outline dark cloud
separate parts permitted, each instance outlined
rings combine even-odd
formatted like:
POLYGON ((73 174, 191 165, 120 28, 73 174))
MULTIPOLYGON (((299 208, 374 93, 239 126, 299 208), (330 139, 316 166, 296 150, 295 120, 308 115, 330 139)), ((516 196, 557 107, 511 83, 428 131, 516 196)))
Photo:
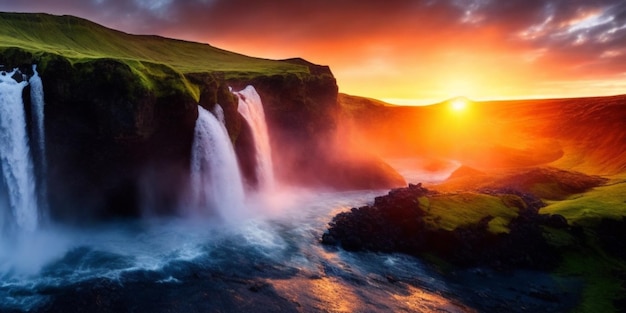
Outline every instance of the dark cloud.
POLYGON ((177 32, 186 37, 209 38, 213 37, 262 35, 270 38, 283 36, 295 38, 302 35, 311 40, 321 39, 330 40, 367 36, 393 36, 397 34, 416 35, 436 33, 442 36, 474 31, 481 27, 497 27, 501 33, 513 36, 540 26, 550 18, 542 34, 536 38, 537 45, 562 45, 582 34, 596 41, 605 34, 605 45, 622 43, 626 14, 626 2, 614 0, 598 0, 594 1, 568 0, 541 1, 537 0, 509 0, 505 1, 487 0, 390 0, 386 1, 326 0, 309 1, 301 0, 155 0, 58 0, 54 1, 17 1, 0 5, 0 10, 13 11, 39 11, 60 14, 76 14, 113 27, 121 27, 127 31, 137 33, 150 33, 177 32), (605 16, 612 18, 611 22, 558 35, 558 32, 568 31, 563 26, 585 12, 593 10, 602 10, 605 16))

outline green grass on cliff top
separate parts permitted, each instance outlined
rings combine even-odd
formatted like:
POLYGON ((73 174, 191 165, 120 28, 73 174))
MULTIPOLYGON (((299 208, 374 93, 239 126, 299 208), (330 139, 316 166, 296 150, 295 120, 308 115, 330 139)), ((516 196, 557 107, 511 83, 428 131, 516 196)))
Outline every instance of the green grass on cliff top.
POLYGON ((132 35, 110 29, 80 18, 69 16, 56 16, 47 14, 5 13, 0 12, 0 48, 17 47, 28 51, 36 55, 46 52, 60 55, 75 63, 92 59, 105 58, 119 59, 132 66, 133 61, 149 62, 166 65, 181 73, 209 72, 223 72, 233 75, 242 75, 242 73, 278 74, 285 73, 309 73, 308 66, 250 57, 216 48, 209 45, 165 38, 156 36, 132 35))
POLYGON ((622 174, 615 177, 608 183, 581 194, 574 195, 567 199, 560 201, 548 201, 548 205, 539 211, 543 214, 560 214, 564 216, 570 224, 577 224, 585 226, 592 226, 603 218, 620 219, 626 215, 626 175, 622 174))

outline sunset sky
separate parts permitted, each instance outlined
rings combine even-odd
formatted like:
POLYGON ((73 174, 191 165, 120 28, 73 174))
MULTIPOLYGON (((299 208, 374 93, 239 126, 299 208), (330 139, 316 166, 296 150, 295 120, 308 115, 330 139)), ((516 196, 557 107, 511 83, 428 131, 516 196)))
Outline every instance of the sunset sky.
POLYGON ((19 12, 41 12, 76 15, 116 29, 135 34, 152 34, 207 43, 217 47, 253 56, 276 59, 301 57, 318 64, 329 65, 337 79, 341 92, 381 99, 400 104, 437 102, 454 96, 466 96, 473 99, 563 97, 626 94, 626 2, 621 0, 578 1, 574 0, 547 1, 525 0, 405 0, 368 1, 346 0, 155 0, 56 0, 50 1, 2 1, 0 11, 19 12))

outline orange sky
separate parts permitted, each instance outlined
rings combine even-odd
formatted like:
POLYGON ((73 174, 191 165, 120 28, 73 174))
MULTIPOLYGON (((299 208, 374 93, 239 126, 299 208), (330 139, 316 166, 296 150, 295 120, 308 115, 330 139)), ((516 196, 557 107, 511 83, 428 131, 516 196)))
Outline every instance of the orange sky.
POLYGON ((156 0, 93 0, 89 1, 59 0, 34 4, 30 1, 14 1, 10 4, 0 4, 0 11, 42 12, 77 15, 114 28, 133 33, 153 34, 208 43, 218 47, 254 56, 276 59, 302 57, 315 63, 329 65, 337 79, 341 92, 381 99, 394 103, 430 103, 461 95, 474 99, 564 97, 626 94, 626 2, 617 0, 576 1, 492 0, 393 0, 384 1, 330 0, 303 1, 299 0, 156 0))

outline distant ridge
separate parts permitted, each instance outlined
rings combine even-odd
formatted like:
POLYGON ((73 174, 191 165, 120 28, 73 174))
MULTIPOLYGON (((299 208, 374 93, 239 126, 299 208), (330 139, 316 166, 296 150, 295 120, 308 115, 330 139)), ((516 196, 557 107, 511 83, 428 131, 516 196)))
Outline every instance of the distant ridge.
POLYGON ((343 110, 343 118, 350 121, 352 133, 359 134, 370 147, 384 154, 400 155, 405 154, 414 155, 450 153, 461 148, 466 150, 457 153, 457 157, 466 156, 482 159, 483 164, 475 164, 471 166, 487 165, 485 162, 494 162, 501 166, 529 166, 549 163, 560 168, 592 174, 608 175, 626 172, 626 95, 576 98, 484 101, 472 101, 470 121, 483 128, 484 134, 500 134, 502 138, 472 138, 472 142, 448 142, 441 136, 447 132, 444 127, 435 132, 430 126, 434 118, 445 118, 449 107, 447 101, 425 106, 396 106, 377 100, 340 94, 339 100, 343 110), (507 140, 509 132, 514 136, 507 140))

